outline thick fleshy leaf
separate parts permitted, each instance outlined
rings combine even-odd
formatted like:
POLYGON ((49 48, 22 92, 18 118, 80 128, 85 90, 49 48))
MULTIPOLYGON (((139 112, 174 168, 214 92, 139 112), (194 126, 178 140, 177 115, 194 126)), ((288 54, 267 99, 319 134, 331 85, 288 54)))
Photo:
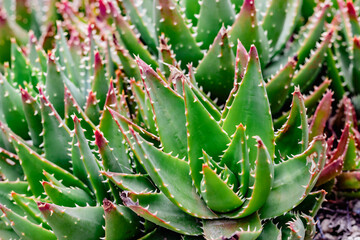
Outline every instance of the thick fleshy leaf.
POLYGON ((174 66, 178 68, 179 68, 178 64, 177 64, 174 52, 168 44, 168 40, 163 33, 159 38, 159 46, 160 56, 163 63, 162 65, 161 63, 162 71, 163 71, 166 78, 168 79, 170 76, 170 72, 168 66, 167 68, 167 64, 174 66))
POLYGON ((206 238, 210 240, 227 239, 242 239, 255 240, 260 235, 262 226, 259 218, 258 214, 254 213, 254 214, 244 218, 233 220, 217 220, 205 221, 203 222, 204 234, 206 238))
POLYGON ((115 42, 115 48, 117 52, 117 54, 121 61, 122 66, 122 70, 123 70, 127 77, 136 79, 138 82, 141 78, 141 76, 140 71, 135 61, 130 55, 128 51, 122 47, 119 46, 117 42, 115 42))
POLYGON ((71 145, 71 150, 72 168, 72 172, 75 177, 79 178, 82 182, 88 186, 90 190, 93 190, 93 188, 90 181, 88 177, 88 174, 85 167, 83 162, 81 158, 81 155, 77 138, 78 137, 74 134, 71 145))
POLYGON ((209 165, 205 163, 202 168, 203 177, 200 188, 201 188, 201 194, 206 203, 209 208, 217 212, 229 212, 238 208, 244 203, 244 199, 241 195, 239 196, 232 190, 231 186, 229 186, 227 182, 222 180, 220 176, 212 169, 211 169, 209 165))
POLYGON ((270 51, 273 55, 279 52, 284 47, 286 43, 289 39, 295 28, 300 15, 301 6, 303 5, 302 0, 286 0, 284 1, 280 0, 275 1, 271 1, 270 5, 267 9, 264 19, 263 18, 262 26, 267 33, 267 38, 269 39, 270 51))
POLYGON ((287 98, 290 90, 290 86, 293 76, 297 61, 297 60, 296 56, 295 58, 291 59, 279 72, 266 83, 266 90, 267 92, 270 105, 272 114, 275 114, 279 112, 285 103, 285 101, 287 98))
MULTIPOLYGON (((331 153, 331 156, 328 162, 331 162, 337 159, 343 155, 347 150, 349 138, 350 132, 350 124, 348 123, 346 123, 344 128, 342 131, 342 133, 337 145, 336 149, 331 153)), ((351 130, 354 131, 354 129, 351 130)), ((329 147, 331 147, 330 145, 329 147)))
POLYGON ((306 96, 304 102, 305 102, 305 106, 307 109, 307 113, 308 115, 315 112, 316 108, 317 108, 318 104, 324 95, 328 90, 330 85, 331 85, 332 81, 326 78, 320 85, 314 87, 314 88, 313 92, 306 96))
MULTIPOLYGON (((81 75, 82 70, 80 69, 81 65, 76 62, 71 53, 69 47, 70 47, 67 41, 65 34, 61 25, 61 22, 57 22, 57 36, 56 47, 57 51, 56 52, 57 56, 59 56, 59 62, 60 66, 63 66, 65 71, 64 72, 67 77, 68 78, 77 86, 79 87, 81 83, 82 80, 81 75)), ((59 74, 57 70, 58 73, 54 72, 55 68, 52 70, 54 75, 52 75, 58 78, 59 74)), ((60 110, 59 114, 63 117, 63 113, 60 110)), ((49 71, 50 62, 49 58, 48 71, 49 71)), ((50 76, 47 76, 47 80, 48 78, 50 76)), ((56 86, 52 87, 56 88, 56 86)), ((51 95, 51 93, 47 94, 51 95)), ((63 96, 59 96, 57 97, 61 97, 63 96)), ((54 61, 54 59, 51 60, 54 61)), ((53 97, 56 98, 56 96, 53 97)), ((48 79, 46 82, 47 83, 48 79)))
POLYGON ((114 17, 114 20, 115 26, 120 36, 122 42, 125 46, 131 56, 135 56, 134 55, 138 56, 155 69, 159 66, 158 65, 157 63, 143 44, 131 28, 130 24, 129 24, 115 7, 112 3, 108 5, 111 6, 111 10, 114 17))
POLYGON ((197 193, 191 177, 189 173, 191 168, 187 162, 172 156, 156 148, 133 132, 132 133, 137 142, 141 147, 144 153, 144 157, 142 160, 146 170, 156 185, 168 199, 186 213, 199 218, 213 218, 217 216, 214 213, 210 211, 197 193), (176 172, 172 170, 176 168, 176 172))
POLYGON ((65 83, 62 74, 58 68, 55 61, 55 57, 53 54, 49 54, 48 59, 48 64, 47 69, 45 91, 47 96, 59 115, 60 115, 62 119, 64 116, 64 85, 65 83))
POLYGON ((264 33, 263 28, 259 24, 257 20, 257 14, 255 7, 255 1, 251 0, 244 0, 241 10, 236 19, 229 33, 231 42, 236 45, 238 39, 248 51, 254 43, 259 52, 261 64, 264 67, 267 63, 269 59, 269 45, 266 37, 264 33))
POLYGON ((196 70, 195 77, 198 84, 203 87, 204 92, 210 92, 213 99, 218 97, 220 105, 225 102, 233 86, 234 82, 235 69, 234 64, 234 55, 230 45, 227 32, 225 28, 226 27, 222 27, 216 37, 211 47, 205 56, 201 61, 198 66, 196 70))
MULTIPOLYGON (((288 58, 296 56, 298 57, 298 66, 305 64, 306 60, 310 54, 316 46, 320 38, 324 28, 326 16, 330 5, 328 2, 319 2, 317 7, 314 13, 307 23, 301 28, 297 37, 292 43, 290 47, 281 58, 277 61, 275 61, 267 67, 264 71, 264 76, 267 78, 273 74, 277 72, 281 65, 285 65, 288 61, 288 58)), ((283 44, 289 40, 285 39, 284 40, 283 44)), ((283 46, 279 46, 279 50, 283 48, 283 46)), ((294 26, 288 26, 292 28, 294 26)))
POLYGON ((128 155, 127 156, 127 151, 124 137, 119 128, 116 122, 113 118, 108 109, 105 109, 101 117, 99 129, 103 134, 105 138, 109 141, 108 146, 113 149, 112 152, 114 156, 115 157, 116 157, 121 165, 125 167, 123 169, 125 173, 130 173, 129 169, 131 169, 130 159, 128 155))
POLYGON ((141 82, 137 82, 133 79, 131 79, 130 82, 131 89, 133 94, 135 98, 136 103, 137 103, 140 114, 147 128, 148 129, 152 132, 156 132, 156 128, 154 118, 154 114, 148 97, 145 91, 141 82))
POLYGON ((14 191, 25 196, 31 196, 32 194, 29 188, 29 183, 24 181, 1 181, 0 184, 0 203, 8 208, 12 209, 15 213, 22 215, 24 215, 24 210, 14 202, 11 198, 11 193, 14 191))
POLYGON ((110 200, 104 199, 103 204, 105 215, 105 240, 130 240, 134 238, 139 235, 139 233, 142 229, 141 219, 133 212, 127 207, 113 204, 110 200))
POLYGON ((247 66, 249 59, 249 55, 247 51, 238 39, 235 61, 235 70, 234 85, 226 101, 223 112, 222 111, 222 116, 227 116, 228 112, 230 108, 236 95, 236 93, 243 78, 246 71, 247 66))
MULTIPOLYGON (((67 170, 69 170, 71 166, 71 158, 68 154, 69 142, 71 142, 70 132, 69 128, 65 125, 63 121, 53 106, 45 96, 43 93, 41 88, 39 88, 40 98, 40 108, 42 117, 44 145, 45 154, 45 158, 59 166, 67 170)), ((62 98, 62 102, 64 102, 64 98, 62 98)))
POLYGON ((248 143, 250 150, 249 154, 250 165, 254 167, 254 162, 256 158, 256 140, 252 137, 258 136, 262 139, 271 157, 274 157, 274 132, 270 110, 269 102, 267 96, 264 82, 262 78, 259 60, 255 46, 252 46, 249 53, 250 58, 245 75, 241 83, 231 106, 226 116, 223 116, 223 128, 230 136, 234 133, 238 124, 243 124, 246 128, 246 132, 249 136, 248 143))
POLYGON ((299 216, 295 216, 297 217, 291 221, 287 223, 289 230, 290 228, 289 234, 290 232, 288 239, 303 239, 305 238, 306 230, 303 222, 299 216))
MULTIPOLYGON (((3 116, 4 115, 0 114, 0 147, 10 152, 15 153, 17 153, 16 152, 12 143, 11 142, 9 135, 9 134, 13 132, 6 126, 4 122, 3 116)), ((1 104, 0 106, 1 108, 1 104)))
POLYGON ((334 59, 336 63, 335 67, 336 66, 339 72, 341 80, 342 80, 344 86, 352 91, 354 91, 353 83, 352 78, 352 71, 350 70, 354 69, 348 66, 351 66, 352 62, 349 58, 353 59, 353 54, 352 47, 349 46, 351 46, 353 42, 351 40, 351 44, 343 44, 345 45, 341 44, 346 41, 346 39, 345 35, 342 30, 341 32, 337 32, 337 34, 338 38, 335 39, 334 44, 333 53, 334 59))
POLYGON ((107 193, 109 187, 107 183, 104 183, 104 179, 102 175, 100 175, 100 166, 97 160, 93 154, 84 135, 83 131, 81 128, 80 123, 77 117, 75 115, 74 119, 75 131, 75 135, 77 136, 78 144, 81 156, 81 160, 82 160, 87 173, 88 173, 88 177, 93 187, 96 198, 98 202, 102 202, 104 198, 106 198, 108 194, 107 193))
POLYGON ((235 59, 235 79, 234 83, 240 83, 241 79, 242 80, 246 70, 249 59, 249 55, 245 48, 242 44, 240 40, 238 40, 237 45, 237 49, 235 59))
POLYGON ((143 160, 144 156, 142 151, 141 149, 137 144, 130 131, 130 128, 137 131, 143 137, 147 140, 153 142, 156 137, 152 135, 147 132, 143 129, 130 121, 116 112, 108 108, 108 109, 122 134, 132 151, 133 155, 131 156, 132 162, 132 166, 135 171, 135 172, 140 173, 146 174, 146 172, 143 165, 143 160))
POLYGON ((1 49, 0 54, 0 61, 3 65, 4 62, 10 62, 11 50, 11 38, 16 38, 17 41, 22 44, 26 44, 28 40, 27 32, 23 29, 17 24, 9 18, 6 15, 5 11, 3 10, 2 9, 1 16, 0 35, 1 43, 0 47, 1 49))
POLYGON ((250 174, 249 188, 246 194, 246 200, 241 208, 231 213, 224 214, 224 216, 232 218, 239 218, 248 216, 252 214, 261 208, 264 204, 270 192, 271 188, 273 184, 274 174, 274 169, 272 159, 269 154, 263 142, 258 137, 257 142, 257 156, 255 162, 254 161, 255 166, 251 169, 250 174))
POLYGON ((42 157, 31 149, 25 144, 15 136, 11 136, 15 145, 17 153, 19 157, 21 165, 23 169, 31 190, 35 196, 40 196, 43 192, 43 188, 41 184, 41 181, 46 179, 43 173, 44 169, 48 173, 53 174, 57 179, 62 180, 62 183, 66 186, 71 186, 78 187, 87 191, 88 189, 81 181, 70 173, 51 162, 42 157))
POLYGON ((203 150, 207 152, 216 162, 220 162, 220 157, 230 141, 229 137, 224 130, 220 127, 218 123, 207 111, 191 90, 190 86, 185 81, 183 84, 185 100, 187 133, 188 137, 188 155, 190 163, 191 175, 194 181, 196 187, 199 191, 202 178, 201 172, 202 168, 203 160, 201 159, 203 150), (208 140, 212 138, 212 142, 208 140))
POLYGON ((327 74, 332 81, 331 84, 331 88, 334 92, 334 95, 337 101, 340 101, 345 93, 345 90, 343 84, 342 79, 340 75, 339 70, 337 67, 335 59, 334 60, 335 57, 330 48, 327 51, 326 57, 327 73, 327 74))
POLYGON ((326 149, 326 144, 324 138, 316 137, 310 144, 309 148, 301 154, 297 155, 290 159, 275 166, 274 171, 274 176, 275 176, 271 191, 264 205, 259 212, 262 219, 278 216, 291 209, 302 201, 312 189, 325 163, 326 155, 325 153, 326 149))
POLYGON ((191 64, 189 64, 188 67, 188 77, 184 76, 183 71, 182 73, 179 69, 172 67, 170 67, 173 74, 178 74, 181 76, 179 80, 179 84, 181 85, 181 92, 177 92, 183 95, 183 92, 182 81, 186 81, 189 85, 194 94, 197 98, 211 115, 212 115, 215 120, 218 121, 221 119, 221 111, 219 107, 215 102, 210 99, 209 95, 206 95, 201 89, 201 87, 198 87, 196 83, 194 71, 191 64))
POLYGON ((34 146, 39 147, 40 145, 43 141, 43 139, 41 135, 42 130, 43 130, 41 122, 41 117, 40 108, 38 104, 34 98, 24 89, 20 88, 23 106, 25 117, 27 121, 29 128, 30 135, 34 146))
POLYGON ((11 65, 13 74, 12 78, 13 82, 22 87, 25 87, 25 85, 30 84, 33 86, 37 86, 37 80, 36 76, 32 77, 31 66, 30 68, 29 60, 25 58, 23 51, 20 48, 16 43, 15 39, 12 39, 11 50, 11 65))
POLYGON ((151 104, 156 117, 155 120, 160 138, 162 144, 165 152, 172 152, 173 156, 179 155, 180 159, 187 155, 187 148, 185 120, 185 107, 183 98, 175 92, 145 63, 138 58, 137 61, 142 73, 145 89, 150 99, 151 104))
POLYGON ((14 181, 19 180, 24 178, 24 175, 18 156, 2 148, 0 148, 0 173, 1 177, 5 180, 14 181))
POLYGON ((69 129, 73 130, 74 128, 74 124, 72 116, 75 115, 80 119, 81 119, 81 125, 84 130, 86 138, 90 140, 94 140, 94 137, 93 132, 96 128, 95 125, 84 112, 77 102, 76 101, 69 90, 65 87, 65 118, 64 120, 69 129))
POLYGON ((294 87, 295 86, 301 86, 302 91, 304 91, 308 89, 313 83, 321 69, 320 67, 325 58, 326 52, 330 45, 332 40, 332 36, 334 35, 334 29, 331 29, 326 33, 321 43, 314 53, 306 63, 299 70, 294 76, 292 82, 294 87))
POLYGON ((359 81, 360 75, 360 66, 359 68, 360 60, 360 41, 359 37, 355 36, 353 39, 353 67, 352 76, 353 86, 356 94, 359 94, 360 92, 360 85, 359 81))
MULTIPOLYGON (((337 0, 336 2, 340 11, 341 23, 340 22, 342 28, 341 31, 343 35, 344 39, 340 39, 343 40, 345 40, 347 42, 347 46, 351 46, 352 44, 352 27, 350 23, 350 17, 346 8, 346 3, 343 1, 341 1, 337 0)), ((350 50, 349 48, 347 51, 350 50)))
POLYGON ((313 140, 315 136, 322 135, 324 131, 326 124, 327 121, 330 116, 332 108, 331 106, 332 102, 332 97, 333 93, 329 91, 324 96, 318 105, 318 106, 312 120, 311 124, 309 128, 309 141, 313 140))
POLYGON ((247 189, 248 191, 250 169, 249 162, 249 157, 247 145, 246 135, 244 126, 240 123, 236 131, 232 137, 231 143, 229 145, 221 159, 220 166, 227 166, 237 177, 240 185, 239 190, 239 195, 245 196, 247 189))
MULTIPOLYGON (((156 36, 155 31, 152 20, 147 14, 149 14, 143 6, 139 6, 137 1, 130 0, 121 0, 124 5, 126 10, 126 14, 130 17, 132 24, 134 24, 136 28, 139 32, 140 33, 140 37, 146 44, 149 48, 150 52, 151 50, 153 54, 155 54, 159 51, 156 47, 156 36)), ((150 3, 151 5, 151 1, 147 1, 150 3)), ((141 4, 144 5, 144 3, 141 4)))
POLYGON ((167 198, 163 194, 159 193, 149 193, 137 194, 130 192, 122 192, 122 199, 125 205, 136 213, 140 216, 160 226, 171 230, 180 233, 188 235, 201 235, 202 233, 200 225, 197 219, 189 215, 181 210, 176 206, 167 198))
POLYGON ((109 145, 108 142, 100 131, 96 130, 95 133, 95 144, 98 146, 99 152, 101 156, 103 166, 106 171, 116 172, 123 173, 130 172, 130 169, 126 169, 126 166, 123 166, 119 160, 117 159, 113 153, 113 151, 109 145))
POLYGON ((149 179, 148 175, 134 174, 117 173, 109 172, 102 172, 102 174, 106 176, 108 178, 121 189, 137 193, 151 192, 155 192, 156 188, 153 184, 149 179))
POLYGON ((29 35, 29 43, 30 47, 29 48, 29 54, 28 56, 30 63, 32 67, 32 71, 36 73, 39 80, 43 83, 45 83, 46 78, 45 74, 47 71, 47 59, 45 51, 40 47, 33 33, 33 32, 30 31, 29 35))
POLYGON ((180 0, 179 2, 181 7, 184 9, 185 7, 185 15, 187 19, 191 20, 191 23, 194 25, 192 26, 196 26, 198 21, 198 16, 201 7, 199 2, 195 2, 191 0, 180 0))
POLYGON ((355 170, 357 165, 358 165, 357 156, 357 146, 356 144, 354 135, 351 134, 348 140, 348 144, 344 158, 343 163, 344 164, 343 169, 346 170, 355 170))
POLYGON ((61 206, 71 207, 84 206, 90 205, 93 206, 95 205, 95 201, 89 193, 81 189, 77 188, 69 188, 62 186, 56 186, 56 185, 49 182, 48 182, 43 181, 42 184, 44 188, 46 195, 51 199, 52 203, 57 204, 61 206))
POLYGON ((295 211, 298 210, 305 214, 315 217, 322 204, 325 200, 325 195, 326 197, 327 193, 324 189, 317 191, 314 192, 310 192, 306 198, 295 208, 295 211))
POLYGON ((277 227, 272 221, 269 221, 264 224, 263 229, 258 239, 259 240, 276 239, 282 239, 281 236, 281 231, 277 227))
MULTIPOLYGON (((314 90, 311 94, 304 97, 304 103, 307 110, 308 115, 314 112, 318 105, 318 103, 321 99, 330 86, 331 82, 329 79, 325 79, 319 86, 314 86, 314 90)), ((290 111, 289 111, 285 113, 284 112, 282 116, 275 120, 274 121, 274 125, 275 129, 279 129, 281 128, 283 124, 285 124, 290 113, 290 111)))
POLYGON ((56 237, 53 232, 44 228, 40 225, 35 224, 24 218, 15 213, 11 210, 0 204, 0 208, 5 215, 6 218, 11 222, 11 226, 18 235, 27 240, 38 239, 45 239, 54 240, 57 238, 56 237))
POLYGON ((293 94, 293 99, 289 117, 286 122, 283 126, 275 135, 275 157, 276 155, 275 162, 278 163, 287 159, 291 156, 299 154, 306 150, 308 146, 309 140, 308 121, 306 113, 306 109, 304 104, 304 100, 298 88, 295 88, 295 92, 293 94))
POLYGON ((201 5, 197 26, 197 33, 196 38, 197 42, 202 42, 201 49, 207 50, 215 37, 218 33, 221 27, 226 27, 233 24, 235 17, 235 12, 231 5, 231 1, 229 0, 218 1, 214 0, 204 0, 201 5))
POLYGON ((98 100, 96 98, 96 94, 91 91, 89 91, 89 93, 87 97, 86 104, 84 111, 86 115, 94 124, 98 124, 99 123, 100 113, 100 109, 98 104, 98 100))
POLYGON ((36 199, 35 197, 31 196, 32 197, 27 197, 27 196, 23 194, 19 194, 13 191, 12 193, 11 191, 11 197, 12 199, 16 204, 18 206, 24 211, 25 215, 28 219, 34 223, 39 224, 44 228, 51 230, 51 228, 46 222, 42 215, 37 206, 36 199))
POLYGON ((192 35, 192 31, 186 25, 183 19, 178 10, 178 6, 174 4, 172 0, 155 0, 155 6, 157 6, 155 10, 157 35, 160 36, 163 32, 168 39, 169 39, 169 43, 174 51, 177 60, 181 61, 181 65, 182 69, 186 69, 186 63, 193 63, 194 66, 197 66, 200 59, 202 59, 203 55, 194 38, 192 35))
POLYGON ((4 240, 16 240, 20 239, 19 235, 17 235, 15 231, 11 228, 10 224, 7 223, 4 216, 0 222, 0 237, 1 235, 4 240))
POLYGON ((94 77, 91 90, 95 93, 96 97, 99 101, 99 105, 100 109, 103 109, 105 103, 107 91, 108 93, 108 88, 109 83, 105 75, 105 68, 103 64, 102 65, 102 60, 99 52, 96 52, 94 58, 95 56, 94 63, 94 77))
POLYGON ((43 215, 46 219, 49 224, 52 228, 56 236, 59 240, 68 239, 79 239, 90 240, 95 238, 98 239, 104 236, 104 231, 103 227, 105 223, 103 216, 104 212, 103 208, 99 206, 97 207, 78 207, 74 208, 57 206, 58 205, 53 204, 38 202, 38 206, 43 215))
POLYGON ((29 129, 27 123, 23 107, 20 93, 10 84, 4 76, 0 75, 0 97, 2 113, 0 114, 4 114, 4 119, 11 130, 26 140, 30 139, 29 133, 29 129))
POLYGON ((321 35, 325 25, 326 20, 330 7, 330 2, 319 2, 316 7, 313 14, 309 19, 307 23, 300 30, 298 37, 295 42, 291 47, 290 53, 296 51, 299 59, 299 64, 303 64, 306 60, 306 58, 314 47, 315 47, 321 35))
POLYGON ((347 9, 347 13, 348 13, 351 26, 352 34, 355 36, 360 34, 360 26, 357 18, 358 14, 357 13, 353 2, 348 1, 346 4, 347 9))

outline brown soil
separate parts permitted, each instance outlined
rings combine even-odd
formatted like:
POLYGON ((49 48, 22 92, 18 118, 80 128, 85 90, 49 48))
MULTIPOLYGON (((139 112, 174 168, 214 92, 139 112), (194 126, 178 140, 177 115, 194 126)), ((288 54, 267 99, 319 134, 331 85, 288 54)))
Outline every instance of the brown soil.
POLYGON ((360 240, 360 200, 329 200, 323 204, 321 209, 318 214, 316 218, 317 222, 317 234, 314 239, 317 240, 360 240))

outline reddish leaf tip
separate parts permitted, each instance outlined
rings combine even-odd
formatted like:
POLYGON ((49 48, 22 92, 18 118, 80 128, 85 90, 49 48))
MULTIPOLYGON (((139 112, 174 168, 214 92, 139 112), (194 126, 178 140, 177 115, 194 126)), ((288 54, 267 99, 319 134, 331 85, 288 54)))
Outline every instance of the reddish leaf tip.
POLYGON ((73 116, 73 120, 75 124, 75 129, 76 127, 76 123, 80 123, 80 121, 76 115, 74 114, 73 116))
POLYGON ((42 181, 41 183, 44 188, 46 185, 52 186, 50 185, 52 184, 46 181, 42 181))
POLYGON ((103 206, 105 213, 109 213, 110 212, 116 208, 114 204, 110 201, 108 199, 104 198, 103 202, 103 206))
POLYGON ((95 70, 99 70, 102 66, 102 61, 99 51, 96 51, 94 57, 94 66, 95 70))
POLYGON ((95 133, 95 142, 98 147, 100 150, 105 146, 106 142, 102 134, 99 130, 95 130, 94 135, 95 133))
POLYGON ((348 12, 350 18, 355 19, 357 19, 357 16, 355 8, 352 1, 348 1, 346 4, 348 12))
POLYGON ((135 56, 135 59, 140 69, 141 73, 145 73, 150 72, 154 74, 155 74, 155 73, 152 68, 141 59, 137 56, 135 56))
POLYGON ((48 62, 51 63, 55 63, 55 57, 52 51, 48 51, 48 62))
POLYGON ((256 48, 255 45, 252 44, 250 48, 249 54, 250 58, 258 58, 258 53, 256 48))
POLYGON ((37 202, 38 209, 42 212, 49 211, 51 211, 51 205, 49 203, 37 202))
POLYGON ((354 46, 354 47, 359 48, 360 48, 360 38, 356 36, 353 38, 354 46))

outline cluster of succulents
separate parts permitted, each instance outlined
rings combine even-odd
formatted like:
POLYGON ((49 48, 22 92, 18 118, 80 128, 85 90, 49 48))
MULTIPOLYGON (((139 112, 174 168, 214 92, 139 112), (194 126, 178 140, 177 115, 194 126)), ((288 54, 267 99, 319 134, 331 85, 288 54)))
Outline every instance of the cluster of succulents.
POLYGON ((38 19, 43 13, 30 1, 19 1, 4 3, 0 16, 0 60, 3 64, 0 80, 0 208, 3 213, 0 220, 0 237, 4 239, 240 239, 311 239, 315 233, 315 216, 331 183, 335 182, 335 189, 344 196, 357 196, 360 165, 357 160, 359 135, 354 109, 349 98, 344 97, 337 113, 328 122, 331 112, 333 90, 338 100, 345 94, 347 76, 338 73, 337 60, 351 59, 354 64, 344 63, 343 67, 356 66, 356 53, 346 56, 348 48, 337 45, 347 26, 338 28, 339 22, 350 20, 355 29, 358 20, 351 18, 352 1, 347 3, 348 15, 342 2, 289 0, 262 1, 258 0, 161 0, 37 1, 50 12, 46 18, 38 19), (334 134, 326 138, 324 131, 334 134), (31 29, 28 37, 23 35, 31 29))

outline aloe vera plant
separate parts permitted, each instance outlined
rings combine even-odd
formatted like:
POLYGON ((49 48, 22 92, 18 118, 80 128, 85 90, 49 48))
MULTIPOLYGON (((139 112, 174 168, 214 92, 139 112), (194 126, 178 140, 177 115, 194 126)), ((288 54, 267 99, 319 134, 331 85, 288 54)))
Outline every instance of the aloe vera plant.
POLYGON ((319 123, 325 127, 325 124, 328 124, 331 136, 328 140, 329 149, 328 147, 326 164, 316 184, 318 188, 324 188, 329 191, 330 188, 337 197, 342 197, 355 198, 359 196, 359 183, 357 177, 359 173, 359 161, 357 156, 359 151, 358 147, 359 139, 359 132, 357 127, 355 109, 349 98, 345 96, 338 105, 335 115, 330 118, 331 110, 332 93, 328 92, 323 98, 318 107, 317 113, 314 117, 313 124, 319 123))
POLYGON ((32 34, 27 51, 13 41, 11 47, 11 64, 4 64, 4 73, 0 78, 1 113, 0 163, 2 177, 8 181, 0 182, 2 219, 0 233, 10 239, 98 239, 103 236, 107 239, 187 239, 270 238, 304 239, 313 236, 315 223, 312 219, 324 198, 324 191, 312 191, 325 164, 327 145, 320 126, 312 125, 310 134, 305 106, 312 106, 330 84, 326 79, 314 93, 305 100, 300 91, 309 89, 332 41, 335 30, 333 24, 325 24, 326 14, 330 6, 327 2, 317 4, 317 12, 300 31, 300 36, 284 51, 285 44, 295 30, 295 23, 299 18, 301 1, 273 1, 263 17, 260 1, 245 1, 232 6, 233 1, 204 1, 200 7, 189 1, 180 1, 179 5, 169 0, 157 0, 135 5, 133 1, 98 1, 87 6, 86 17, 77 10, 75 5, 64 0, 56 5, 65 22, 57 22, 56 48, 46 55, 32 34), (275 123, 271 116, 283 110, 283 105, 289 111, 275 123), (197 28, 197 35, 193 36, 194 28, 186 26, 189 19, 197 28), (186 6, 184 18, 180 13, 180 6, 186 6), (221 21, 214 24, 213 19, 214 13, 221 21), (213 97, 219 98, 219 106, 213 102, 213 97), (271 31, 274 23, 279 32, 271 31), (274 19, 275 13, 285 18, 274 19), (140 32, 141 42, 135 33, 140 32), (203 91, 212 93, 210 98, 203 91), (317 44, 317 50, 310 54, 317 44), (136 29, 130 25, 129 18, 136 29))
MULTIPOLYGON (((17 168, 1 173, 9 180, 26 177, 26 181, 4 181, 4 197, 1 208, 4 213, 3 222, 11 222, 12 231, 4 225, 3 231, 34 239, 35 234, 46 238, 77 238, 92 239, 105 236, 106 239, 123 239, 144 236, 152 237, 171 234, 179 237, 183 235, 203 236, 208 239, 236 236, 246 236, 255 240, 261 233, 262 227, 260 219, 273 219, 289 211, 302 202, 312 189, 325 162, 326 143, 322 137, 315 137, 309 144, 307 121, 303 98, 297 88, 293 95, 293 102, 289 118, 283 128, 275 134, 268 100, 256 49, 254 45, 248 54, 249 58, 242 82, 235 87, 233 103, 226 111, 219 111, 177 67, 170 67, 172 75, 177 75, 180 84, 174 89, 148 65, 140 59, 136 59, 145 89, 146 96, 151 106, 157 137, 128 119, 124 101, 118 99, 112 81, 108 91, 97 127, 88 117, 95 109, 91 106, 98 95, 89 95, 84 111, 78 103, 65 76, 58 70, 52 54, 48 56, 46 84, 32 93, 21 87, 20 93, 9 83, 10 79, 2 76, 1 87, 7 106, 23 105, 24 124, 32 131, 19 130, 15 134, 6 124, 1 125, 5 142, 15 149, 16 155, 3 149, 4 165, 9 163, 5 159, 10 159, 17 168), (119 233, 112 225, 121 223, 125 230, 119 233), (9 185, 24 186, 24 190, 12 191, 9 185), (54 88, 52 81, 60 81, 65 88, 54 88), (29 137, 39 144, 35 145, 25 141, 29 137), (58 99, 58 93, 64 94, 64 100, 58 99), (253 98, 247 98, 250 92, 254 93, 253 98), (294 192, 289 199, 289 188, 294 192), (32 98, 32 94, 38 96, 38 100, 32 98), (87 221, 92 221, 92 226, 88 226, 87 221), (25 220, 20 216, 29 216, 25 220), (290 149, 289 143, 295 144, 290 149), (11 95, 5 91, 13 91, 11 95), (89 143, 94 140, 95 145, 89 143)), ((293 218, 311 224, 311 217, 301 214, 293 218)), ((99 56, 95 53, 95 73, 102 67, 99 56)), ((4 112, 5 120, 12 117, 12 111, 4 112)), ((306 229, 306 224, 293 226, 306 229)))

